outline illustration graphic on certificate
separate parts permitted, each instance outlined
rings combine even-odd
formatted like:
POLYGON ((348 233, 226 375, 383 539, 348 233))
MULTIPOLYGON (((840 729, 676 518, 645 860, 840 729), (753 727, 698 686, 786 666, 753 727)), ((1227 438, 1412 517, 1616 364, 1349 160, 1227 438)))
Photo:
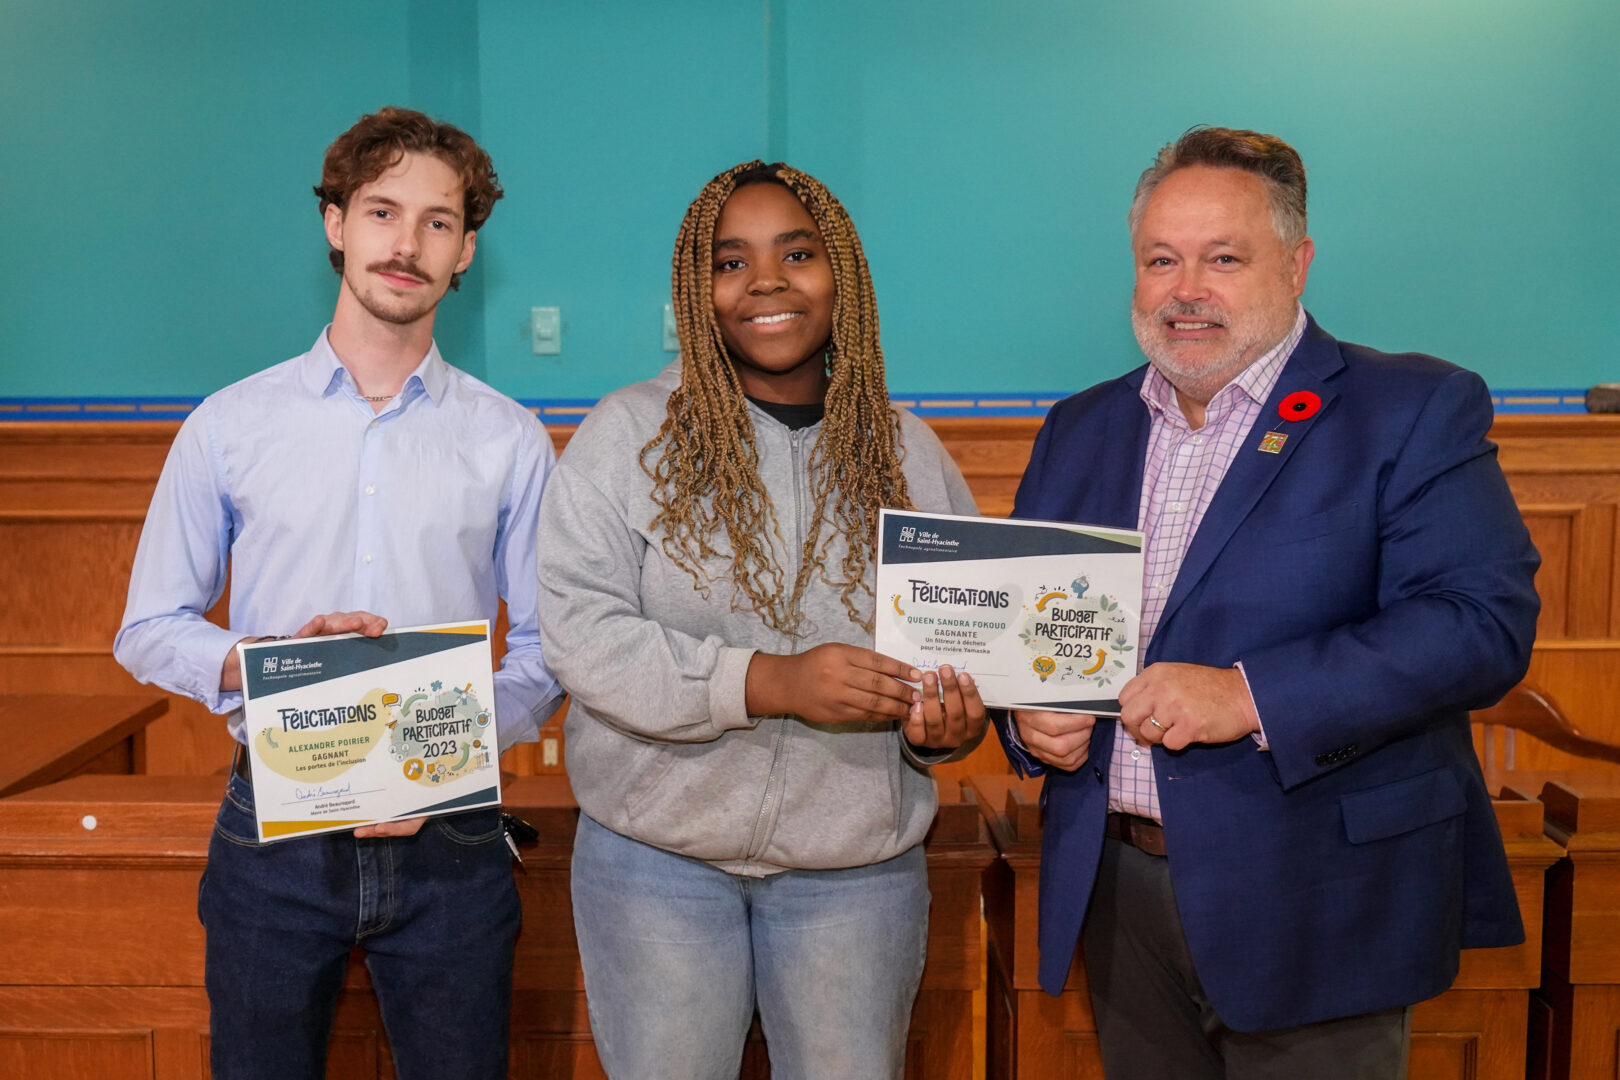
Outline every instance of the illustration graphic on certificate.
POLYGON ((1141 532, 1072 524, 939 515, 881 510, 875 649, 925 671, 947 664, 972 675, 987 705, 1119 715, 1118 690, 1137 673, 1143 567, 1143 538, 1141 532))
POLYGON ((387 820, 439 814, 498 804, 501 800, 488 621, 392 629, 375 639, 353 634, 239 644, 244 683, 244 720, 261 841, 346 829, 387 820))

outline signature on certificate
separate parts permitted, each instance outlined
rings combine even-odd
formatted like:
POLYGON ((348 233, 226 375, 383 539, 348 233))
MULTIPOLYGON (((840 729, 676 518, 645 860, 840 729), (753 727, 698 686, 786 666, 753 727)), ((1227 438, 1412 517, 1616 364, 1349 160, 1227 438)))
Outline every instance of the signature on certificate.
POLYGON ((330 786, 322 785, 311 788, 295 788, 295 799, 300 801, 317 798, 338 796, 348 794, 352 788, 352 783, 346 783, 339 786, 330 786))

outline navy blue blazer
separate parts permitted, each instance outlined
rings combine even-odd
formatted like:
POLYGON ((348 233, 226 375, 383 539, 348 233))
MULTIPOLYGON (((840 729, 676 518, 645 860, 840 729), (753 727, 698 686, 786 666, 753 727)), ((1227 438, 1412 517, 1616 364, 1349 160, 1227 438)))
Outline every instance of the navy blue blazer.
MULTIPOLYGON (((1271 749, 1261 752, 1252 739, 1152 753, 1175 894, 1196 969, 1217 1014, 1235 1031, 1264 1031, 1415 1003, 1444 991, 1457 975, 1459 948, 1517 944, 1525 938, 1500 836, 1472 744, 1467 712, 1499 700, 1526 672, 1539 604, 1532 580, 1539 560, 1486 437, 1493 415, 1488 392, 1478 376, 1430 356, 1385 354, 1332 339, 1312 320, 1199 525, 1143 663, 1177 661, 1225 667, 1242 660, 1271 749), (1320 395, 1321 411, 1299 422, 1279 418, 1280 399, 1302 389, 1320 395), (1279 454, 1258 449, 1270 430, 1288 435, 1279 454)), ((1048 415, 1017 493, 1014 516, 1136 528, 1150 416, 1139 395, 1146 367, 1061 401, 1048 415)), ((1072 774, 1048 769, 1039 910, 1040 984, 1054 995, 1063 988, 1093 887, 1102 843, 1115 720, 1098 719, 1087 762, 1072 774)))

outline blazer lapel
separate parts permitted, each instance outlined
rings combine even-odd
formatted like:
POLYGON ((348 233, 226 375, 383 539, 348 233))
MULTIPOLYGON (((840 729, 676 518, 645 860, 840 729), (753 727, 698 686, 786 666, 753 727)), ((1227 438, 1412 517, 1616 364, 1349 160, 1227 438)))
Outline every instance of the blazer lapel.
POLYGON ((1122 388, 1129 391, 1114 411, 1105 434, 1105 450, 1100 455, 1094 475, 1101 480, 1091 485, 1091 497, 1081 520, 1093 524, 1128 529, 1139 528, 1140 504, 1147 446, 1151 431, 1151 414, 1139 394, 1146 370, 1145 366, 1122 380, 1122 388), (1111 478, 1122 482, 1107 482, 1111 478))
POLYGON ((1146 367, 1122 377, 1104 389, 1109 396, 1081 420, 1061 424, 1039 473, 1027 473, 1018 490, 1013 516, 1130 529, 1138 528, 1140 498, 1151 417, 1139 394, 1146 367))
POLYGON ((1155 643, 1164 639, 1164 630, 1183 601, 1207 573, 1232 536, 1315 427, 1323 422, 1337 394, 1325 381, 1344 366, 1336 342, 1310 319, 1304 334, 1250 431, 1246 434, 1190 544, 1155 632, 1155 643), (1295 391, 1311 391, 1321 398, 1321 408, 1313 417, 1299 421, 1284 421, 1278 411, 1281 400, 1295 391), (1260 449, 1262 439, 1272 431, 1288 436, 1274 454, 1260 449))

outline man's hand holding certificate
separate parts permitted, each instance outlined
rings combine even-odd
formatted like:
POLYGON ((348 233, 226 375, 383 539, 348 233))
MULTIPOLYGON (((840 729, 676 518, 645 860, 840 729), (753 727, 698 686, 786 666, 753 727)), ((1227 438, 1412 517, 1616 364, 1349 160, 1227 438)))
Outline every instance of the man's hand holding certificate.
POLYGON ((261 842, 499 804, 500 798, 492 668, 487 620, 478 622, 390 630, 378 636, 348 635, 271 640, 238 644, 244 696, 244 718, 261 842))
POLYGON ((1136 673, 1143 565, 1141 532, 1055 523, 960 517, 882 510, 875 649, 924 671, 947 664, 972 676, 986 705, 1116 715, 1120 714, 1119 691, 1136 673))

